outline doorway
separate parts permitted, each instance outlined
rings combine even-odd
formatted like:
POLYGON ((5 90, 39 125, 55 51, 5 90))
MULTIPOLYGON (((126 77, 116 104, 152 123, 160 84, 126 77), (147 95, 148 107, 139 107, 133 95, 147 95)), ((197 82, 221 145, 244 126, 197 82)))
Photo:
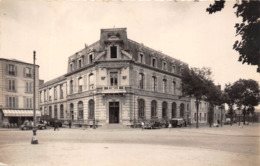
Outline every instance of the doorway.
POLYGON ((119 102, 109 102, 109 123, 119 123, 119 102))

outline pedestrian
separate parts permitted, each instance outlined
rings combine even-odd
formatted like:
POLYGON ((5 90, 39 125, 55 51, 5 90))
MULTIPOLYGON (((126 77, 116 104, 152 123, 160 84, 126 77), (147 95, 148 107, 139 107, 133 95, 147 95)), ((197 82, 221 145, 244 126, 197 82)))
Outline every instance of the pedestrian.
POLYGON ((71 128, 71 121, 69 121, 69 128, 71 128))
POLYGON ((56 131, 57 127, 57 122, 55 120, 54 125, 54 131, 56 131))
POLYGON ((142 120, 141 123, 142 131, 144 128, 144 122, 142 120))
POLYGON ((168 126, 169 130, 170 131, 171 131, 172 125, 170 122, 168 126))

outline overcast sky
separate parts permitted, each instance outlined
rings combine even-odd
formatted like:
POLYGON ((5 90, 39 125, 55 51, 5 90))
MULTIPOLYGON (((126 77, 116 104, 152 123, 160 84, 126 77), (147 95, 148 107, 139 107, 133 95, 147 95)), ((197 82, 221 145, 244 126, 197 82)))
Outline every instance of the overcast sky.
POLYGON ((185 62, 191 67, 211 67, 213 74, 213 78, 216 84, 220 84, 223 88, 226 83, 232 83, 241 78, 247 79, 251 78, 260 82, 260 74, 256 72, 256 66, 242 65, 238 60, 238 53, 232 49, 234 43, 236 39, 234 24, 239 21, 235 16, 233 6, 234 2, 228 2, 222 11, 212 15, 207 14, 205 9, 209 6, 210 2, 96 2, 49 0, 0 0, 0 58, 16 59, 27 62, 33 63, 33 50, 37 51, 37 59, 36 63, 40 66, 40 79, 47 81, 57 77, 66 73, 68 57, 78 51, 84 48, 85 43, 89 45, 99 40, 100 36, 100 29, 105 28, 117 28, 126 27, 128 38, 133 40, 185 62))

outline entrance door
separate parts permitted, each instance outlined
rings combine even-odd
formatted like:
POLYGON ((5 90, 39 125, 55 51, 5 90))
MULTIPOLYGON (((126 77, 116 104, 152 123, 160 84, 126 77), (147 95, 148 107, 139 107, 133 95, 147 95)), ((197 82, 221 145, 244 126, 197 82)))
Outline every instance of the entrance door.
POLYGON ((109 123, 119 123, 119 102, 109 102, 109 123))

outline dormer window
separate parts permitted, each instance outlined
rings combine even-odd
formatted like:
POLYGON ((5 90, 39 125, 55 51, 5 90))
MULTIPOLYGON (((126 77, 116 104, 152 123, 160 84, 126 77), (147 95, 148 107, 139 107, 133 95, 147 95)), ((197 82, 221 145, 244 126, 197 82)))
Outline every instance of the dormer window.
POLYGON ((152 58, 152 67, 157 67, 156 58, 152 58))
POLYGON ((144 54, 140 53, 139 56, 139 62, 144 64, 145 62, 144 57, 145 59, 144 54))
POLYGON ((167 70, 167 63, 165 62, 163 62, 163 70, 167 70))
POLYGON ((117 46, 111 46, 110 49, 111 58, 117 58, 117 46))
POLYGON ((92 63, 93 63, 93 54, 90 54, 89 57, 89 64, 92 63))
POLYGON ((176 68, 173 64, 172 69, 172 73, 175 73, 176 69, 176 68))
POLYGON ((82 66, 82 59, 79 59, 78 62, 78 68, 81 68, 82 66))
POLYGON ((71 62, 70 67, 70 71, 73 71, 73 64, 71 62))

